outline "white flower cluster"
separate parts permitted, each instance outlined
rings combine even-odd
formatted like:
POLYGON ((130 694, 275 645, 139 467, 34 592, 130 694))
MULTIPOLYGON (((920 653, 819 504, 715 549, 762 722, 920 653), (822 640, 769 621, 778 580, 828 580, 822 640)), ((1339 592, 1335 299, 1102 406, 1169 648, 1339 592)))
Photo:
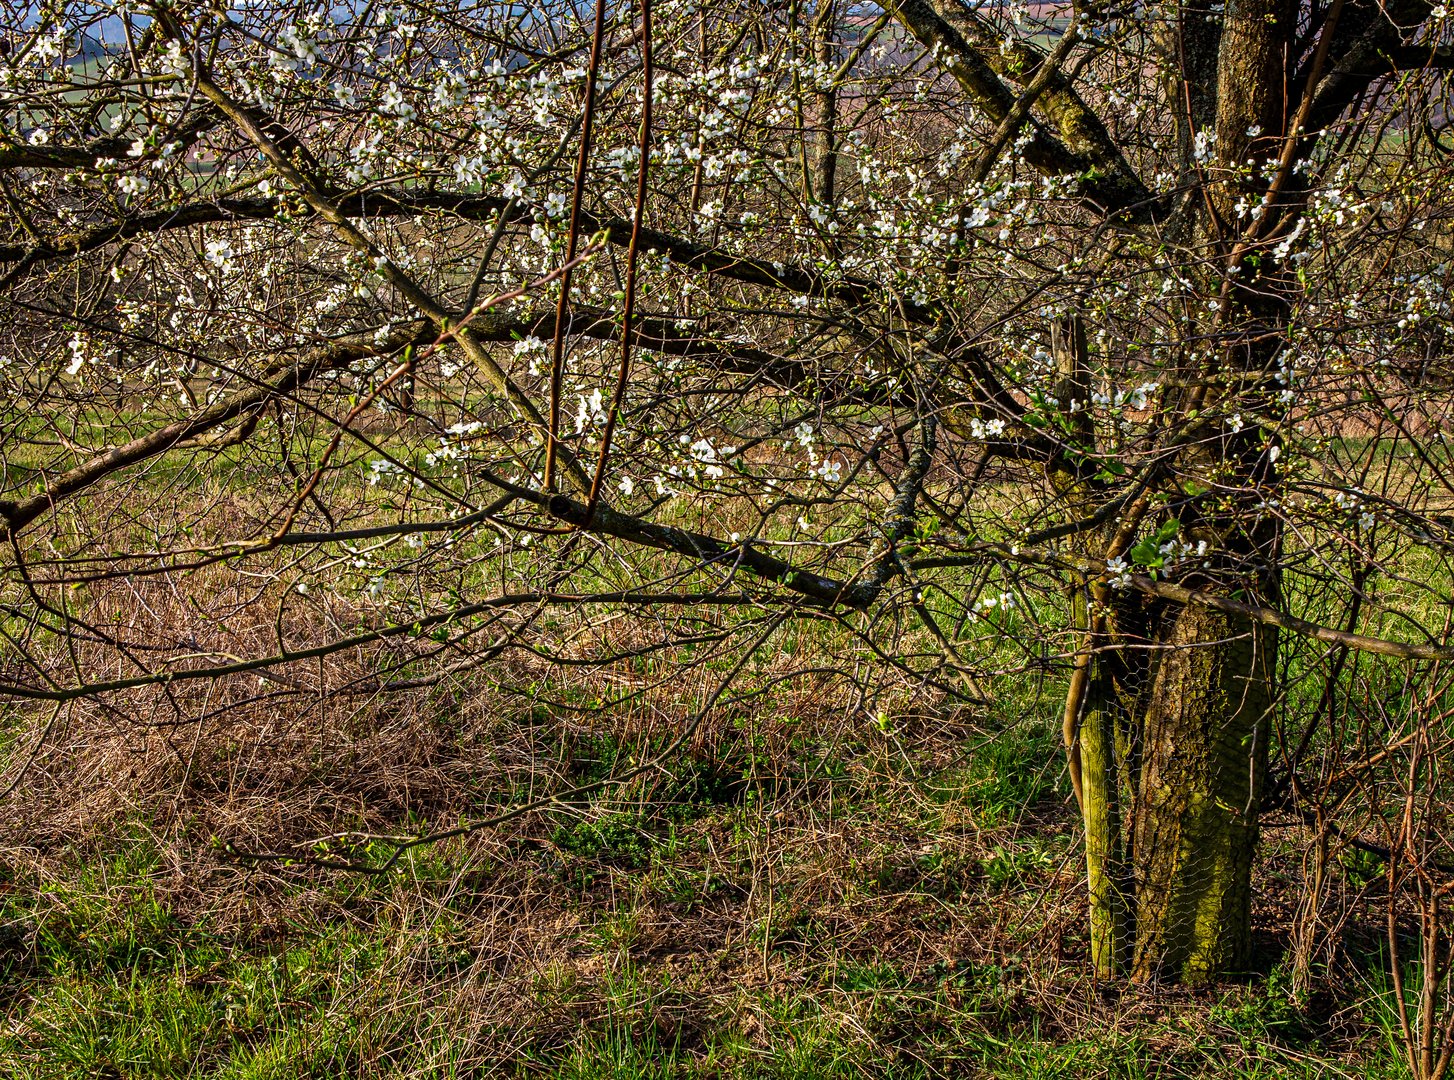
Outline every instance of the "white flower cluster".
POLYGON ((236 253, 230 241, 226 238, 207 240, 204 246, 205 252, 205 260, 219 270, 224 275, 229 276, 237 271, 236 253))
MULTIPOLYGON (((718 451, 708 439, 702 437, 689 445, 689 453, 693 461, 700 463, 702 467, 702 473, 709 479, 719 479, 725 474, 721 464, 722 459, 718 451)), ((727 448, 729 453, 734 448, 727 448)), ((683 440, 688 437, 682 436, 683 440)))
POLYGON ((512 350, 515 358, 526 362, 528 372, 530 376, 539 376, 544 370, 551 352, 552 343, 534 336, 526 336, 515 343, 512 350))
POLYGON ((286 28, 278 34, 276 41, 278 47, 269 57, 271 65, 277 71, 286 72, 313 67, 321 61, 322 55, 318 46, 309 36, 306 29, 297 23, 286 28))
POLYGON ((1002 591, 997 594, 991 594, 983 596, 977 601, 976 612, 981 617, 987 616, 990 612, 999 611, 1009 612, 1016 607, 1016 599, 1010 591, 1002 591))
POLYGON ((1205 540, 1198 541, 1194 546, 1179 538, 1174 538, 1158 546, 1158 554, 1163 558, 1163 567, 1169 569, 1179 563, 1191 558, 1202 558, 1207 554, 1208 544, 1205 540))
POLYGON ((1115 589, 1124 589, 1132 582, 1131 565, 1121 555, 1107 560, 1106 566, 1107 572, 1112 576, 1108 579, 1110 586, 1115 589))
POLYGON ((1307 212, 1307 217, 1318 224, 1343 226, 1351 219, 1368 211, 1369 204, 1350 195, 1339 187, 1328 187, 1316 190, 1312 193, 1307 212))
POLYGON ((1432 318, 1447 321, 1454 320, 1454 283, 1451 279, 1451 263, 1443 262, 1425 272, 1399 275, 1393 279, 1403 300, 1403 310, 1397 324, 1398 330, 1406 330, 1432 318))
MULTIPOLYGON (((1091 391, 1090 403, 1095 406, 1106 406, 1118 409, 1124 408, 1137 412, 1144 412, 1148 407, 1151 397, 1161 389, 1160 382, 1150 381, 1141 384, 1129 390, 1117 389, 1111 392, 1091 391)), ((1073 398, 1068 406, 1072 413, 1077 412, 1079 403, 1073 398)))
POLYGON ((448 465, 453 467, 455 475, 458 475, 457 463, 465 457, 465 442, 468 438, 481 432, 485 426, 482 422, 473 421, 454 424, 447 428, 445 435, 438 437, 438 447, 434 450, 427 452, 424 457, 424 464, 432 469, 448 465))
POLYGON ((1365 503, 1360 492, 1356 487, 1348 491, 1339 491, 1334 493, 1332 500, 1337 508, 1351 516, 1356 513, 1359 528, 1366 533, 1377 523, 1377 516, 1365 503))
POLYGON ((583 434, 588 426, 600 426, 605 424, 607 417, 602 391, 597 387, 588 397, 582 395, 579 399, 579 405, 575 419, 575 430, 577 435, 583 434))
MULTIPOLYGON (((376 458, 370 462, 367 478, 369 486, 375 486, 392 478, 402 479, 408 476, 407 470, 386 458, 376 458)), ((413 480, 416 485, 422 482, 415 476, 413 480)))

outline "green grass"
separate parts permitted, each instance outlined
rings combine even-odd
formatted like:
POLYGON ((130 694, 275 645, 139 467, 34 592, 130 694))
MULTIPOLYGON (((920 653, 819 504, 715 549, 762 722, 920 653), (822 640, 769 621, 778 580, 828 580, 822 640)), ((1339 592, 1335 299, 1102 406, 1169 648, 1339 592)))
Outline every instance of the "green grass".
POLYGON ((1064 758, 1059 733, 1051 724, 1019 722, 994 732, 964 753, 965 763, 937 779, 932 790, 939 799, 965 804, 984 825, 1002 825, 1016 821, 1036 802, 1058 791, 1063 785, 1064 758))
MULTIPOLYGON (((919 932, 931 931, 946 903, 979 915, 986 932, 1004 910, 1020 912, 1000 958, 924 965, 890 948, 861 948, 844 939, 839 905, 813 902, 822 870, 781 860, 774 881, 754 886, 750 866, 714 887, 701 861, 708 845, 763 846, 764 816, 749 805, 711 803, 699 789, 689 815, 627 812, 619 800, 554 816, 547 843, 517 862, 553 895, 545 923, 521 925, 509 941, 565 944, 554 959, 512 976, 505 1012, 476 1012, 502 976, 494 964, 481 964, 478 917, 503 864, 464 859, 457 848, 424 849, 392 878, 302 877, 233 882, 209 901, 223 906, 234 892, 296 912, 263 926, 211 917, 175 891, 177 866, 164 841, 137 825, 72 856, 47 878, 12 872, 4 882, 0 966, 8 1020, 0 1032, 0 1075, 25 1080, 442 1076, 849 1078, 854 1077, 1310 1077, 1327 1075, 1321 1036, 1278 977, 1198 1002, 1179 1001, 1162 1016, 1127 1028, 1110 1014, 1098 1021, 1095 988, 1074 980, 1047 994, 1036 983, 1062 977, 1019 949, 1038 936, 1040 899, 1066 853, 1041 834, 1018 832, 1022 807, 1048 790, 1036 768, 1009 769, 1004 788, 987 801, 975 784, 956 788, 975 812, 1004 815, 998 841, 977 857, 937 847, 874 877, 870 866, 838 872, 847 906, 896 903, 919 932), (702 937, 690 926, 745 903, 748 888, 772 889, 777 907, 738 941, 702 937), (679 944, 661 930, 664 910, 688 936, 679 944)), ((875 793, 889 778, 856 776, 861 797, 845 804, 844 826, 889 813, 875 793)), ((1356 1059, 1357 1075, 1399 1075, 1391 1041, 1356 1059)), ((586 747, 605 757, 641 749, 611 741, 586 747)), ((1048 746, 1048 731, 1017 745, 1048 746)))
POLYGON ((239 948, 237 942, 176 921, 155 894, 153 877, 160 871, 155 850, 140 839, 113 858, 79 870, 71 884, 41 888, 26 905, 13 892, 4 907, 4 920, 30 940, 6 954, 4 975, 22 997, 10 1005, 16 1021, 0 1033, 0 1071, 17 1078, 41 1080, 106 1076, 176 1078, 203 1075, 220 1077, 343 1076, 391 1036, 386 1013, 371 1016, 367 1008, 392 947, 388 928, 339 928, 305 934, 275 950, 239 948))

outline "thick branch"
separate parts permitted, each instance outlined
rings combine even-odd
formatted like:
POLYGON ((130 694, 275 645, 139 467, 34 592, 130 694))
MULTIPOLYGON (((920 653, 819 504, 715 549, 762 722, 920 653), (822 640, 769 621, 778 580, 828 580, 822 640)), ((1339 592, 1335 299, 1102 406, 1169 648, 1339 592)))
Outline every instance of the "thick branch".
MULTIPOLYGON (((21 502, 0 502, 0 538, 18 532, 65 499, 130 466, 172 450, 225 445, 206 441, 205 437, 239 417, 255 419, 258 407, 269 399, 294 395, 318 376, 347 366, 360 359, 391 354, 411 343, 422 344, 433 339, 422 320, 379 341, 373 333, 340 338, 297 358, 276 361, 265 366, 255 385, 215 403, 191 417, 168 424, 93 457, 49 482, 44 492, 21 502)), ((792 389, 816 377, 826 387, 832 382, 805 365, 786 360, 767 351, 676 332, 670 319, 644 318, 633 323, 634 345, 666 354, 710 360, 722 371, 771 380, 776 386, 792 389)), ((497 309, 479 313, 470 326, 481 342, 509 342, 527 335, 547 336, 553 331, 554 310, 513 315, 497 309)), ((583 307, 572 310, 570 333, 613 342, 621 335, 618 315, 606 310, 583 307)), ((225 444, 248 438, 253 427, 246 423, 225 436, 225 444)))
POLYGON ((1133 575, 1131 582, 1139 591, 1178 603, 1205 607, 1297 633, 1318 640, 1347 647, 1359 651, 1406 660, 1454 661, 1454 646, 1409 643, 1351 633, 1318 624, 1272 608, 1250 604, 1217 594, 1151 579, 1140 575, 1133 575))
POLYGON ((893 0, 886 5, 912 34, 939 59, 982 112, 998 125, 1017 112, 1018 97, 1003 79, 1036 84, 1037 109, 1054 125, 1054 133, 1038 124, 1023 151, 1024 159, 1043 174, 1077 176, 1088 199, 1109 213, 1148 218, 1153 196, 1132 170, 1103 123, 1075 91, 1063 74, 1042 71, 1047 56, 1039 49, 1022 41, 1002 50, 1000 37, 989 23, 956 0, 893 0))
MULTIPOLYGON (((1346 7, 1330 50, 1333 61, 1311 90, 1314 96, 1307 126, 1309 132, 1316 132, 1332 124, 1369 84, 1378 78, 1404 70, 1447 69, 1454 65, 1454 50, 1447 46, 1405 44, 1409 28, 1420 25, 1430 17, 1432 5, 1424 0, 1395 0, 1381 5, 1352 4, 1346 7)), ((1304 82, 1313 73, 1299 73, 1304 82)))
POLYGON ((760 578, 776 582, 827 608, 842 605, 861 610, 867 609, 877 591, 864 584, 855 585, 813 573, 754 549, 749 542, 734 543, 675 527, 647 521, 617 512, 603 505, 597 507, 593 516, 588 516, 586 504, 566 497, 501 485, 518 497, 547 509, 551 515, 586 531, 612 536, 635 544, 673 552, 728 569, 741 568, 760 578))
MULTIPOLYGON (((111 138, 97 138, 81 146, 12 144, 0 146, 0 169, 22 168, 43 169, 93 169, 98 158, 127 158, 133 145, 130 140, 111 138)), ((188 146, 214 125, 215 119, 205 112, 198 112, 174 128, 167 140, 188 146)))

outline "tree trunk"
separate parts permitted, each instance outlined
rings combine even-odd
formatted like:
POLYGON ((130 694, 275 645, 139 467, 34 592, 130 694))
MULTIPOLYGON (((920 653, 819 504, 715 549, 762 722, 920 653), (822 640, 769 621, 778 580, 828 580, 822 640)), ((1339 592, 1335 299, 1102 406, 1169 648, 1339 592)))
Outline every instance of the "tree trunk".
POLYGON ((1128 714, 1106 668, 1117 659, 1110 653, 1097 662, 1080 728, 1092 962, 1100 978, 1127 973, 1138 983, 1170 978, 1195 983, 1247 970, 1251 946, 1251 873, 1258 835, 1257 814, 1266 764, 1275 630, 1197 607, 1166 613, 1144 688, 1128 714))
MULTIPOLYGON (((836 176, 838 160, 837 130, 838 122, 838 89, 834 86, 828 86, 817 93, 817 111, 812 158, 813 173, 812 194, 815 200, 827 207, 834 207, 836 199, 836 176)), ((821 69, 832 70, 837 60, 835 5, 830 3, 822 6, 814 27, 815 47, 815 59, 821 69)))
POLYGON ((1128 635, 1124 621, 1115 637, 1120 647, 1108 650, 1109 636, 1099 638, 1077 731, 1086 845, 1091 960, 1098 978, 1128 975, 1136 982, 1176 979, 1194 984, 1247 970, 1251 948, 1251 873, 1258 836, 1257 816, 1267 758, 1271 678, 1277 641, 1274 629, 1191 606, 1159 612, 1128 635), (1150 655, 1149 664, 1134 663, 1135 654, 1150 655))

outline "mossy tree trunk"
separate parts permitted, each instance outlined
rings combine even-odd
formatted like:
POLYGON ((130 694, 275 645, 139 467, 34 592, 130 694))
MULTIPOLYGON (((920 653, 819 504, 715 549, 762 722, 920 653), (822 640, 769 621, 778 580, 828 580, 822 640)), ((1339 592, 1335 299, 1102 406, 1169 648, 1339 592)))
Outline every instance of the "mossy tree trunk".
POLYGON ((1078 733, 1086 850, 1091 960, 1100 978, 1128 975, 1137 982, 1173 979, 1194 983, 1247 969, 1251 945, 1251 872, 1258 839, 1257 817, 1266 765, 1276 631, 1205 609, 1188 607, 1164 612, 1147 644, 1151 663, 1130 671, 1115 650, 1098 653, 1086 691, 1078 733))
POLYGON ((1187 606, 1172 616, 1139 723, 1144 743, 1132 830, 1136 887, 1134 948, 1129 972, 1137 982, 1172 976, 1192 983, 1247 969, 1251 943, 1251 871, 1258 837, 1257 816, 1266 762, 1272 664, 1277 632, 1204 609, 1187 606))
MULTIPOLYGON (((1084 706, 1077 733, 1082 787, 1082 810, 1085 834, 1091 959, 1098 977, 1114 978, 1125 966, 1133 893, 1130 886, 1127 841, 1119 761, 1125 750, 1125 711, 1119 707, 1109 659, 1086 657, 1090 660, 1084 706)), ((1099 644, 1094 634, 1087 639, 1093 650, 1099 644)))

